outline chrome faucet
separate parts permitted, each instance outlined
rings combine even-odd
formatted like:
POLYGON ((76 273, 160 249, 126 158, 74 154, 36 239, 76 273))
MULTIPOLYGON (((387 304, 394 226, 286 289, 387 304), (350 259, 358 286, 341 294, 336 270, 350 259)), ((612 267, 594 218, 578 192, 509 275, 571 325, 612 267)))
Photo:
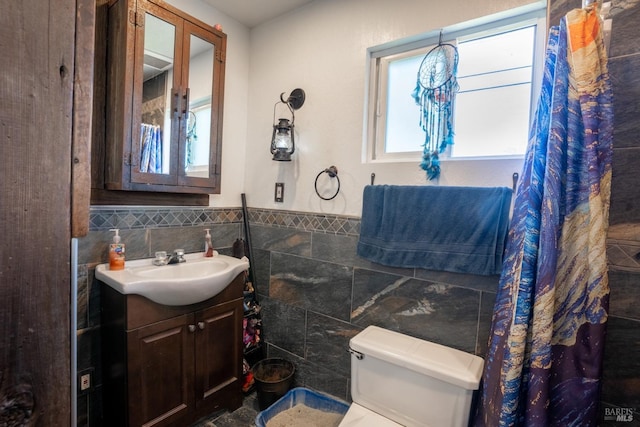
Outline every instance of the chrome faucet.
POLYGON ((167 251, 157 251, 155 254, 155 259, 153 260, 153 264, 158 266, 162 266, 170 264, 174 264, 183 263, 187 261, 184 257, 184 249, 175 249, 172 255, 167 256, 167 251))
POLYGON ((168 257, 167 265, 168 264, 174 264, 186 262, 186 260, 184 257, 184 249, 176 249, 172 252, 174 253, 168 257))

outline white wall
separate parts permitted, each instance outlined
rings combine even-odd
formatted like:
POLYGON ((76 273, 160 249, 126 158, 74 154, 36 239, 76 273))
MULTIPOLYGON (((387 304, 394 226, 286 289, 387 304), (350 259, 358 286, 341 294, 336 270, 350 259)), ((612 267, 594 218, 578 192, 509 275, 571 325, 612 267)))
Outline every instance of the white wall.
POLYGON ((244 190, 246 146, 248 123, 248 100, 250 37, 249 29, 216 9, 201 1, 195 0, 168 0, 167 2, 195 17, 211 25, 220 24, 227 35, 227 58, 225 74, 224 110, 223 123, 222 170, 221 194, 210 196, 210 205, 217 207, 236 207, 241 205, 240 195, 244 190))
MULTIPOLYGON (((204 2, 192 0, 168 0, 171 4, 212 25, 220 24, 228 35, 223 130, 221 194, 210 196, 210 205, 216 207, 235 207, 240 205, 240 193, 246 193, 249 207, 360 216, 363 187, 369 183, 373 172, 376 184, 431 185, 417 163, 363 163, 362 153, 367 67, 367 48, 435 31, 441 28, 533 3, 540 0, 479 0, 474 2, 451 0, 437 4, 421 0, 319 0, 251 30, 204 2), (269 148, 273 119, 273 108, 282 92, 287 96, 296 87, 303 88, 308 96, 304 106, 296 112, 296 151, 291 162, 272 162, 269 148), (338 167, 341 189, 337 197, 330 201, 321 200, 315 193, 314 180, 319 173, 331 165, 338 167), (275 182, 285 182, 284 203, 276 203, 273 199, 275 182)), ((439 185, 510 186, 512 174, 521 170, 521 160, 508 162, 482 161, 443 162, 439 185)), ((331 194, 338 183, 323 173, 318 182, 321 195, 331 194)))
MULTIPOLYGON (((376 184, 430 184, 417 163, 389 164, 366 164, 362 162, 363 124, 367 67, 366 54, 367 48, 431 31, 528 4, 535 0, 449 0, 445 2, 431 2, 423 0, 318 0, 288 14, 253 29, 250 34, 249 96, 245 168, 245 191, 249 206, 253 207, 360 216, 362 190, 370 181, 371 172, 376 174, 376 184), (291 162, 272 162, 269 147, 273 117, 273 107, 282 92, 286 94, 298 87, 303 88, 307 96, 305 105, 296 112, 296 151, 291 162), (341 183, 340 194, 333 201, 324 201, 315 195, 314 181, 318 173, 332 165, 337 166, 341 183), (275 182, 285 182, 284 203, 274 203, 273 196, 275 182)), ((511 161, 501 170, 494 161, 477 162, 448 162, 443 164, 439 185, 511 186, 512 173, 521 171, 521 161, 511 161)), ((319 180, 321 190, 332 183, 326 173, 319 180)), ((226 117, 237 112, 225 109, 225 135, 229 135, 226 117)), ((228 167, 223 175, 223 183, 231 179, 228 167)), ((227 72, 227 79, 232 78, 232 72, 227 72)), ((225 141, 225 151, 229 144, 225 141)))

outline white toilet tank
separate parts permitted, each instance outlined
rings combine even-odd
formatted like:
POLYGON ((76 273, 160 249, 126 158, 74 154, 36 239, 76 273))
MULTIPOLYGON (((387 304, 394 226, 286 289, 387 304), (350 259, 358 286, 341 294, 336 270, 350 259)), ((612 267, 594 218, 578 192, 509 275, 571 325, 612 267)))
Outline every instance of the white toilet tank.
POLYGON ((471 354, 374 326, 369 326, 350 340, 351 362, 351 392, 353 402, 404 426, 457 427, 466 427, 468 424, 474 390, 478 389, 484 362, 482 358, 471 354))

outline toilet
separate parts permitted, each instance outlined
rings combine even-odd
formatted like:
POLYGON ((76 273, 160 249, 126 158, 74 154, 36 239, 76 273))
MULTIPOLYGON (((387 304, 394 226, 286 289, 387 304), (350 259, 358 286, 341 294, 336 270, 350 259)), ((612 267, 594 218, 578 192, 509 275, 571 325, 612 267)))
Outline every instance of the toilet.
POLYGON ((351 356, 351 391, 352 403, 339 426, 344 427, 361 426, 366 427, 428 426, 433 427, 468 427, 474 393, 479 387, 484 361, 478 356, 375 326, 369 326, 350 340, 349 349, 351 356))

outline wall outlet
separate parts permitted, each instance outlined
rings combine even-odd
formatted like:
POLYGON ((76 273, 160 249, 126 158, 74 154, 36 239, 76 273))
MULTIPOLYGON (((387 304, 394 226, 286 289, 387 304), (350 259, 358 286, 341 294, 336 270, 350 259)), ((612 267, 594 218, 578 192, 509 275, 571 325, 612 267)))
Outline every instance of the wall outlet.
POLYGON ((275 202, 277 202, 282 203, 284 198, 284 183, 275 183, 275 191, 274 198, 275 202))
POLYGON ((80 390, 83 391, 89 389, 91 385, 91 374, 88 373, 83 375, 80 378, 80 390))
POLYGON ((93 372, 93 368, 89 368, 78 373, 78 392, 82 393, 87 391, 92 388, 93 372))

